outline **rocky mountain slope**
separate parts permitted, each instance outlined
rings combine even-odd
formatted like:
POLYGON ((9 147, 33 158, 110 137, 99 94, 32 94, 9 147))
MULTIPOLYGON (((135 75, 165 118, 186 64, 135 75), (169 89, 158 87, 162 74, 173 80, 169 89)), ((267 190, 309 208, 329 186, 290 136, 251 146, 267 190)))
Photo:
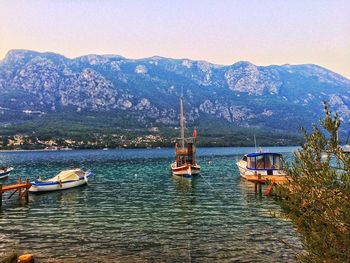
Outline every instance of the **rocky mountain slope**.
MULTIPOLYGON (((333 110, 337 110, 344 121, 350 118, 350 81, 338 74, 316 65, 307 65, 257 66, 247 62, 240 62, 227 66, 217 65, 202 61, 156 57, 135 60, 113 55, 89 55, 72 59, 53 53, 42 53, 24 50, 11 50, 0 63, 0 122, 2 127, 14 127, 29 121, 36 123, 46 119, 54 120, 68 118, 73 115, 83 119, 90 115, 98 119, 99 114, 117 120, 115 128, 126 129, 133 127, 143 128, 158 127, 176 127, 178 123, 179 97, 182 91, 184 95, 187 126, 201 126, 201 123, 209 123, 215 127, 244 127, 262 130, 296 132, 300 126, 308 127, 322 115, 322 100, 329 102, 333 110)), ((97 120, 92 125, 105 125, 97 120)), ((30 132, 29 127, 18 132, 30 132)))

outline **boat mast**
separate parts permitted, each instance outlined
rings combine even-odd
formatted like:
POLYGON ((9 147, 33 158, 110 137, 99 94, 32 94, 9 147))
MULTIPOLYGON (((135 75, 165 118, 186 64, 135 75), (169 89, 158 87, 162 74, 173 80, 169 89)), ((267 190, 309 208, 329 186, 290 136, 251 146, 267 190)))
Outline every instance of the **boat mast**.
POLYGON ((255 152, 257 152, 257 148, 256 137, 254 133, 254 140, 255 148, 255 152))
POLYGON ((180 119, 181 135, 181 146, 183 149, 185 145, 184 140, 185 142, 184 135, 184 118, 183 114, 184 116, 183 107, 183 97, 181 94, 180 101, 180 119))

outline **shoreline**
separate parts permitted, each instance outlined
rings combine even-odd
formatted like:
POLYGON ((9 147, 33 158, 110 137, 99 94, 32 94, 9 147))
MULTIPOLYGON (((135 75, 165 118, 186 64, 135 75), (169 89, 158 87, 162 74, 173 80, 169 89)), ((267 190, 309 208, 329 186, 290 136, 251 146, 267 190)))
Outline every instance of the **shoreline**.
MULTIPOLYGON (((129 147, 111 148, 105 149, 107 148, 79 148, 73 149, 75 148, 65 149, 9 149, 5 150, 5 149, 0 150, 0 153, 17 152, 60 152, 73 151, 94 150, 106 151, 115 150, 119 150, 140 149, 150 149, 148 150, 157 149, 170 149, 175 148, 172 146, 167 146, 163 147, 129 147)), ((255 146, 253 145, 251 146, 202 146, 197 148, 254 148, 255 146)), ((265 146, 260 146, 262 149, 270 147, 298 147, 301 145, 263 145, 265 146)))

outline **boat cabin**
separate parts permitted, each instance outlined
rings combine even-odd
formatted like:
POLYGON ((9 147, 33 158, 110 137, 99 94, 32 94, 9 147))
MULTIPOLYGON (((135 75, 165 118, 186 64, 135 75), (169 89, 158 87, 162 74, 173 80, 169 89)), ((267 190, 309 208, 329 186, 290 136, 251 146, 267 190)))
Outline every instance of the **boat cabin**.
POLYGON ((188 142, 186 148, 176 148, 176 160, 177 166, 181 166, 186 164, 190 164, 192 165, 196 163, 195 156, 195 147, 193 143, 194 142, 188 142))
POLYGON ((247 167, 245 168, 252 170, 279 170, 283 169, 282 160, 282 155, 277 153, 252 153, 243 157, 243 160, 247 162, 247 167))

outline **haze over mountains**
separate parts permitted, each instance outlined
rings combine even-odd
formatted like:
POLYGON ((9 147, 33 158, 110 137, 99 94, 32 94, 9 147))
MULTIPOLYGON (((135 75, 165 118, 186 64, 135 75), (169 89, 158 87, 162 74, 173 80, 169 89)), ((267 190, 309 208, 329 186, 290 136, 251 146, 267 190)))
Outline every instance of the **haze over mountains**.
MULTIPOLYGON (((34 131, 39 132, 42 125, 55 127, 55 122, 83 120, 82 126, 91 127, 91 132, 108 133, 115 133, 115 129, 123 130, 132 128, 147 129, 154 127, 177 128, 179 117, 179 97, 182 90, 185 98, 185 109, 187 126, 213 126, 207 132, 222 127, 230 128, 243 127, 248 130, 277 131, 291 133, 296 133, 299 127, 309 127, 322 116, 322 100, 327 101, 333 110, 337 110, 342 118, 347 121, 350 115, 350 81, 338 74, 316 65, 284 65, 258 66, 243 61, 227 66, 213 64, 203 61, 195 61, 187 59, 174 59, 159 57, 153 57, 142 59, 129 59, 115 55, 89 55, 72 59, 53 53, 42 53, 24 50, 11 50, 0 63, 0 105, 2 133, 20 132, 25 134, 34 131)), ((68 136, 62 126, 61 136, 68 136)))

